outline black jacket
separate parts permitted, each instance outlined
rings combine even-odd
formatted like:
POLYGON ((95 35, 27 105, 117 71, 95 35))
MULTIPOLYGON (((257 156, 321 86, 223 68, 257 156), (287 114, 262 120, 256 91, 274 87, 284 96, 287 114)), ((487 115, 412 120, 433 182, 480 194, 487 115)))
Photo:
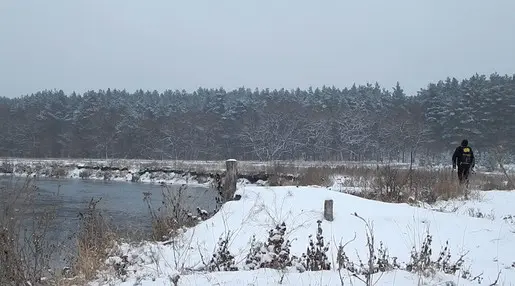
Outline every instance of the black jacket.
POLYGON ((463 149, 466 148, 470 148, 470 166, 473 168, 475 165, 475 160, 473 151, 471 147, 467 146, 458 146, 455 150, 452 157, 453 167, 455 167, 461 165, 464 157, 463 154, 464 154, 463 149))

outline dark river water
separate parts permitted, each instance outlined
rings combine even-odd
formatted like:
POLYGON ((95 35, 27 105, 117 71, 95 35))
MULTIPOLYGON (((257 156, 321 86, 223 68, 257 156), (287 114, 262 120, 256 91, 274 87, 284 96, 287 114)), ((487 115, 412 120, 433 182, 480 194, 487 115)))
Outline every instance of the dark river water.
MULTIPOLYGON (((161 206, 163 190, 166 193, 176 194, 181 186, 177 185, 162 186, 153 184, 71 179, 70 179, 33 179, 32 185, 36 187, 32 191, 35 197, 32 204, 22 203, 23 199, 19 199, 15 207, 21 209, 24 213, 24 225, 31 225, 34 218, 40 217, 51 209, 56 216, 49 231, 48 239, 65 246, 70 246, 79 227, 79 214, 84 212, 91 199, 101 199, 96 208, 101 211, 104 217, 115 226, 117 231, 130 237, 148 237, 151 229, 151 218, 147 203, 143 199, 145 193, 150 196, 154 208, 161 206)), ((207 187, 189 185, 182 191, 181 206, 196 215, 196 207, 210 211, 215 208, 216 191, 207 187)), ((25 182, 25 178, 0 177, 0 186, 20 186, 25 182)), ((6 208, 5 198, 0 197, 0 208, 6 208)))

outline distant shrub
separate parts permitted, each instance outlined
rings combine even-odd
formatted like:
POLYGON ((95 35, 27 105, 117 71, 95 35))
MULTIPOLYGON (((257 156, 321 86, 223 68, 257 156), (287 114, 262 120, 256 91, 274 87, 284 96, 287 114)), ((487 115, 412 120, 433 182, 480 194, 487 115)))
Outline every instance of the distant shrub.
POLYGON ((107 170, 103 172, 103 180, 107 180, 105 181, 111 180, 113 176, 112 171, 107 170))
POLYGON ((67 176, 67 170, 63 167, 60 166, 56 164, 54 164, 51 166, 51 170, 50 177, 59 178, 63 178, 67 176))
POLYGON ((79 177, 82 179, 88 179, 93 175, 93 171, 89 169, 84 169, 79 172, 79 177))
POLYGON ((3 161, 0 165, 0 173, 3 173, 10 174, 14 172, 14 164, 8 161, 3 161))
POLYGON ((323 167, 309 167, 303 170, 299 176, 298 181, 298 185, 310 185, 327 186, 331 185, 331 176, 335 173, 335 169, 325 166, 323 167))

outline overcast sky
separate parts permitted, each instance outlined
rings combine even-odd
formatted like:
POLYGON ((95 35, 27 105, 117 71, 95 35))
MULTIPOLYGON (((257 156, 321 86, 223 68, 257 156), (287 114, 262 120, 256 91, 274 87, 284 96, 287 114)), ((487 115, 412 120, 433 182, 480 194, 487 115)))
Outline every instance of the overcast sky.
POLYGON ((140 88, 146 90, 184 89, 191 91, 199 87, 232 89, 243 86, 251 88, 290 88, 327 85, 342 88, 353 85, 378 82, 389 90, 398 80, 410 95, 432 82, 452 76, 462 79, 474 74, 515 73, 515 0, 452 0, 400 1, 290 0, 228 0, 174 1, 84 0, 40 1, 0 0, 0 96, 14 97, 47 89, 62 89, 66 92, 114 88, 132 91, 140 88))

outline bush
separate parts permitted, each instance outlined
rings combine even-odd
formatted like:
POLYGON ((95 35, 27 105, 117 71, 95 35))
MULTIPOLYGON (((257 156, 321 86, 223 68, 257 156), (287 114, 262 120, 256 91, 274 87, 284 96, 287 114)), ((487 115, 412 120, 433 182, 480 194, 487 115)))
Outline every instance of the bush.
POLYGON ((187 184, 183 184, 179 189, 175 191, 170 189, 168 186, 163 186, 162 193, 163 198, 160 205, 157 209, 153 207, 151 200, 151 193, 144 193, 144 197, 143 199, 147 204, 151 216, 152 228, 152 239, 160 241, 164 241, 176 235, 178 230, 184 227, 191 227, 196 225, 200 221, 209 218, 209 214, 207 211, 197 208, 197 215, 194 215, 184 208, 186 204, 185 200, 187 188, 187 184))
POLYGON ((451 256, 450 249, 447 241, 445 246, 439 253, 437 260, 432 260, 432 250, 431 246, 432 240, 432 235, 427 234, 420 249, 413 247, 410 258, 410 262, 406 266, 406 271, 413 272, 423 275, 421 276, 431 276, 438 272, 442 272, 448 274, 455 274, 463 265, 464 261, 463 259, 465 255, 460 256, 455 262, 450 262, 451 256))
POLYGON ((264 243, 256 241, 255 235, 253 235, 251 240, 250 243, 250 247, 249 252, 246 257, 245 264, 246 269, 249 270, 254 270, 259 269, 259 268, 261 264, 261 257, 264 243))
POLYGON ((356 213, 351 214, 364 222, 366 231, 365 230, 367 242, 366 245, 368 250, 367 255, 367 259, 364 263, 358 256, 358 263, 352 262, 346 254, 344 249, 345 245, 340 244, 338 248, 337 256, 338 270, 340 274, 340 279, 342 279, 341 274, 341 270, 344 269, 348 271, 353 277, 355 277, 368 286, 375 285, 373 278, 374 274, 400 268, 396 257, 390 258, 387 249, 384 247, 382 242, 380 242, 380 247, 376 250, 375 243, 375 237, 372 225, 356 213))
POLYGON ((67 171, 64 167, 60 167, 57 165, 53 165, 52 164, 51 169, 50 177, 61 178, 63 178, 67 176, 67 171))
POLYGON ((408 182, 408 178, 401 170, 393 168, 390 166, 379 167, 378 165, 374 179, 373 188, 376 194, 381 200, 393 202, 401 202, 406 200, 405 195, 406 194, 405 189, 408 182))
POLYGON ((35 206, 35 200, 38 194, 38 189, 29 178, 20 184, 11 177, 10 181, 0 186, 0 285, 38 285, 51 284, 43 280, 51 275, 51 262, 54 256, 58 253, 59 245, 49 239, 50 229, 53 225, 56 212, 55 206, 38 211, 35 206))
POLYGON ((94 278, 97 272, 102 266, 104 261, 108 256, 108 251, 115 246, 115 234, 107 221, 102 214, 97 208, 97 204, 102 200, 100 199, 96 200, 92 198, 89 202, 84 213, 79 213, 79 221, 80 219, 79 230, 77 236, 77 253, 74 265, 74 273, 84 275, 85 279, 89 279, 94 278))
POLYGON ((432 236, 427 234, 420 249, 413 246, 410 257, 410 261, 403 266, 398 262, 396 257, 390 257, 387 250, 381 241, 379 248, 375 250, 374 243, 375 238, 372 227, 362 218, 355 214, 353 215, 364 221, 366 225, 367 249, 368 247, 367 260, 365 263, 358 257, 358 263, 351 261, 344 250, 345 246, 354 240, 349 241, 346 245, 339 243, 336 260, 338 265, 338 269, 343 285, 343 278, 341 275, 341 270, 346 270, 354 277, 358 279, 366 285, 375 285, 372 276, 376 273, 390 271, 396 269, 400 269, 419 274, 421 278, 432 276, 439 272, 453 275, 461 270, 461 278, 480 283, 482 279, 482 274, 474 276, 467 270, 463 269, 465 253, 452 263, 451 258, 451 254, 448 241, 440 251, 436 260, 433 259, 432 236))
POLYGON ((318 220, 317 222, 318 228, 317 226, 316 242, 314 242, 311 234, 309 238, 309 244, 306 253, 302 253, 301 259, 303 268, 309 271, 330 270, 331 268, 331 264, 328 258, 327 253, 329 249, 329 243, 326 245, 322 234, 323 232, 321 225, 322 221, 318 220))
POLYGON ((235 265, 234 256, 229 252, 228 247, 230 234, 230 230, 224 237, 220 237, 217 248, 207 266, 207 271, 236 271, 239 269, 235 265))
POLYGON ((267 242, 261 243, 256 242, 255 237, 252 239, 249 253, 246 258, 246 265, 247 269, 271 268, 272 269, 283 270, 292 265, 292 262, 297 258, 290 256, 291 241, 285 239, 286 226, 284 222, 282 224, 278 224, 275 228, 270 230, 267 242))
POLYGON ((11 162, 7 161, 3 161, 1 165, 0 163, 0 173, 9 174, 13 173, 14 171, 14 166, 11 162))
MULTIPOLYGON (((467 198, 470 195, 465 187, 459 186, 456 172, 452 172, 448 170, 406 169, 398 169, 388 166, 378 166, 373 172, 360 170, 363 174, 367 174, 368 180, 372 179, 371 192, 362 192, 357 194, 363 197, 387 202, 406 203, 411 203, 420 201, 432 203, 438 200, 446 200, 454 198, 463 197, 467 198)), ((475 188, 475 177, 471 178, 470 188, 475 188)), ((363 177, 365 175, 357 175, 355 172, 355 176, 363 177)))
POLYGON ((79 177, 82 179, 88 179, 93 175, 93 171, 90 169, 84 169, 79 172, 79 177))
POLYGON ((327 186, 331 185, 331 176, 335 173, 335 169, 325 166, 323 167, 309 167, 303 170, 300 175, 298 179, 298 185, 310 185, 327 186))

